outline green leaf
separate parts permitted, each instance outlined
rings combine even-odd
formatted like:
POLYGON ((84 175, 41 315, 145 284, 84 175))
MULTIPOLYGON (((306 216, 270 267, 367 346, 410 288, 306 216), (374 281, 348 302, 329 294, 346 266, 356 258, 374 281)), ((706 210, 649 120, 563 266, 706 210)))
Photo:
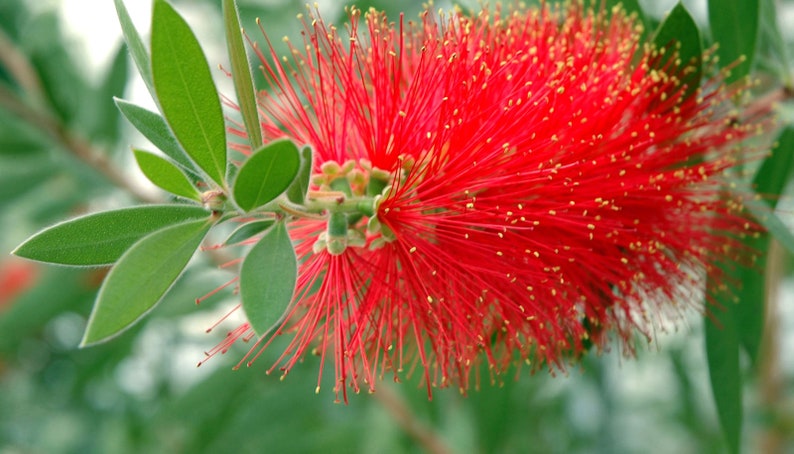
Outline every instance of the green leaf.
POLYGON ((780 244, 790 252, 794 254, 794 235, 790 230, 770 208, 765 202, 757 200, 744 200, 744 206, 763 227, 773 236, 777 239, 780 244))
MULTIPOLYGON (((45 150, 51 150, 53 146, 47 135, 43 135, 41 130, 20 118, 19 115, 0 107, 0 158, 9 157, 15 160, 28 158, 45 150)), ((45 160, 39 157, 38 164, 42 165, 45 160)), ((16 163, 9 161, 12 166, 16 163)))
MULTIPOLYGON (((765 276, 756 266, 737 268, 738 282, 741 282, 741 287, 738 291, 739 302, 736 306, 736 318, 741 321, 742 328, 739 332, 739 341, 754 365, 758 364, 760 347, 762 342, 765 318, 766 287, 765 276)), ((787 128, 780 134, 770 156, 765 159, 754 178, 753 185, 755 190, 766 202, 771 212, 775 209, 780 195, 790 178, 794 162, 794 128, 787 128)), ((769 249, 770 235, 765 232, 759 236, 744 240, 747 250, 753 251, 764 259, 769 249)))
POLYGON ((271 201, 284 192, 295 179, 300 166, 300 154, 295 144, 288 140, 280 140, 269 144, 255 151, 245 162, 240 169, 235 181, 233 189, 234 198, 240 208, 247 212, 271 201))
POLYGON ((794 164, 794 127, 787 127, 780 133, 772 150, 770 155, 764 161, 755 175, 753 183, 755 191, 768 201, 768 203, 773 210, 776 207, 779 197, 790 178, 794 164))
POLYGON ((63 35, 59 18, 52 10, 25 20, 28 39, 25 45, 29 60, 37 74, 44 100, 50 105, 49 113, 53 114, 65 124, 73 126, 84 108, 85 100, 97 93, 90 89, 81 67, 76 64, 76 60, 71 55, 71 46, 63 35))
POLYGON ((272 219, 253 221, 242 225, 233 231, 228 238, 224 241, 224 245, 234 245, 246 240, 270 228, 276 221, 272 219))
POLYGON ((670 12, 658 28, 654 36, 653 41, 657 49, 666 51, 654 66, 662 69, 675 54, 679 61, 673 67, 680 70, 684 68, 692 68, 692 72, 686 75, 677 74, 688 87, 685 96, 691 95, 698 88, 702 75, 702 49, 699 30, 695 22, 684 6, 679 2, 670 12))
POLYGON ((729 292, 722 292, 716 291, 715 296, 721 303, 723 307, 713 311, 714 320, 706 316, 704 321, 707 361, 712 391, 720 423, 730 452, 735 453, 739 452, 743 413, 742 382, 739 359, 739 342, 737 322, 735 318, 734 306, 729 292))
POLYGON ((207 61, 195 36, 183 18, 164 0, 155 0, 154 4, 152 24, 152 73, 158 100, 163 114, 175 136, 191 159, 217 184, 224 188, 227 163, 226 151, 225 123, 217 91, 207 61))
POLYGON ((273 328, 284 317, 294 294, 297 276, 297 261, 295 252, 284 222, 280 222, 270 229, 248 254, 243 262, 240 274, 240 287, 242 306, 251 325, 258 335, 263 336, 273 328))
POLYGON ((153 98, 156 98, 151 70, 151 63, 149 54, 137 30, 134 25, 122 0, 114 0, 115 6, 125 41, 141 76, 153 98))
POLYGON ((43 230, 27 240, 12 253, 19 256, 39 261, 65 265, 86 266, 108 265, 113 263, 131 246, 141 238, 155 231, 174 224, 197 219, 209 219, 210 213, 201 207, 182 205, 147 205, 97 213, 80 217, 60 223, 43 230))
POLYGON ((232 67, 232 75, 236 93, 248 137, 252 150, 261 147, 263 142, 254 85, 249 61, 245 48, 239 14, 234 0, 223 0, 223 11, 228 49, 232 67))
POLYGON ((761 53, 756 55, 756 61, 760 64, 763 62, 760 60, 766 56, 764 51, 768 52, 768 57, 771 61, 771 66, 775 67, 773 71, 783 83, 786 87, 790 88, 794 87, 794 83, 792 78, 790 57, 785 38, 783 37, 778 20, 776 0, 761 0, 759 7, 759 44, 757 48, 761 53))
MULTIPOLYGON (((738 331, 739 341, 742 347, 748 355, 753 365, 757 365, 764 331, 766 298, 766 276, 758 268, 763 262, 753 267, 738 266, 735 271, 736 281, 741 283, 739 288, 734 291, 739 301, 735 306, 735 318, 741 321, 741 327, 738 331)), ((760 258, 766 258, 769 248, 769 234, 763 234, 758 237, 749 238, 744 241, 745 247, 755 252, 760 258)))
POLYGON ((198 191, 192 184, 184 173, 174 164, 168 160, 154 154, 140 150, 133 150, 137 162, 142 172, 152 183, 165 190, 175 195, 200 202, 201 196, 198 191))
POLYGON ((124 253, 103 282, 89 320, 81 346, 85 346, 105 341, 117 335, 137 321, 154 307, 162 298, 180 275, 208 232, 212 224, 207 218, 170 226, 146 236, 124 253))
POLYGON ((11 157, 6 159, 0 155, 0 197, 0 211, 19 203, 18 200, 30 192, 38 188, 59 171, 53 163, 46 160, 37 159, 36 157, 26 158, 11 157))
POLYGON ((197 172, 194 165, 177 141, 163 117, 156 113, 122 99, 114 99, 118 108, 131 124, 145 137, 154 145, 184 169, 194 174, 198 173, 197 172))
POLYGON ((113 102, 114 97, 123 95, 127 85, 128 77, 128 60, 126 48, 122 45, 118 49, 112 62, 93 100, 93 106, 87 105, 85 110, 92 114, 90 120, 91 128, 90 137, 103 140, 109 143, 115 143, 119 140, 121 131, 118 111, 113 102))
POLYGON ((742 78, 749 74, 754 59, 759 25, 759 0, 708 0, 708 16, 713 40, 718 43, 717 54, 721 66, 731 65, 741 58, 745 59, 732 69, 726 81, 731 82, 742 78))
POLYGON ((301 161, 299 170, 297 175, 292 182, 287 190, 287 198, 292 202, 299 205, 304 205, 308 191, 313 169, 313 152, 311 146, 306 146, 301 151, 301 161))
POLYGON ((618 5, 622 5, 622 7, 626 12, 631 13, 637 13, 641 19, 644 19, 644 13, 638 1, 639 0, 607 0, 606 3, 607 8, 613 8, 618 5))

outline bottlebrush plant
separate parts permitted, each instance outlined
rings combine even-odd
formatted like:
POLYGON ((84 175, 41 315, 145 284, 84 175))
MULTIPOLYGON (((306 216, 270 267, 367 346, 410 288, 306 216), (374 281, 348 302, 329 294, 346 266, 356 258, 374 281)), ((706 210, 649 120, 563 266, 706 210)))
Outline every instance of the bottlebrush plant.
MULTIPOLYGON (((241 364, 250 364, 277 336, 288 336, 291 342, 271 370, 287 374, 297 361, 312 353, 333 364, 336 395, 346 400, 348 389, 376 392, 376 382, 386 374, 398 379, 406 368, 423 375, 427 388, 455 386, 463 392, 482 381, 499 382, 511 366, 561 369, 592 347, 602 350, 612 339, 631 352, 637 332, 651 338, 655 328, 695 307, 720 320, 706 329, 711 343, 737 336, 733 301, 744 266, 751 264, 767 227, 790 245, 790 235, 757 197, 740 169, 762 159, 772 127, 770 102, 746 105, 753 45, 702 50, 697 26, 682 5, 677 5, 652 35, 644 33, 635 1, 607 9, 606 3, 500 7, 437 14, 427 9, 416 22, 351 8, 344 33, 310 10, 303 20, 303 42, 290 46, 291 54, 282 59, 267 42, 242 33, 234 0, 222 2, 236 101, 224 100, 230 116, 226 119, 207 59, 188 25, 166 0, 154 0, 150 51, 142 41, 120 0, 115 0, 128 48, 159 109, 159 114, 119 98, 119 111, 162 152, 133 150, 139 168, 151 182, 174 196, 175 203, 139 206, 92 214, 63 222, 34 235, 15 251, 18 256, 66 266, 112 266, 99 292, 83 340, 84 347, 109 340, 150 312, 176 281, 212 229, 238 226, 224 244, 249 244, 234 281, 247 322, 232 331, 209 355, 226 351, 237 339, 256 340, 241 364), (254 88, 249 56, 256 58, 268 85, 254 88)), ((734 352, 711 361, 712 371, 738 366, 739 343, 757 349, 757 337, 734 340, 734 352)), ((767 177, 777 164, 764 160, 754 184, 765 193, 781 192, 767 177)), ((737 424, 722 406, 723 425, 737 424)))

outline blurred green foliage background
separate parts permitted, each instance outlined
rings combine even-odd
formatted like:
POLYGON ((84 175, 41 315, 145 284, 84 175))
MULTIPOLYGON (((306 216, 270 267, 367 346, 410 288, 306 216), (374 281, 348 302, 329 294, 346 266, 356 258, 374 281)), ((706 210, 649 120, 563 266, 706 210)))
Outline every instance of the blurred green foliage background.
MULTIPOLYGON (((430 402, 423 385, 414 379, 398 385, 380 384, 378 394, 352 396, 349 405, 336 404, 329 384, 316 396, 317 358, 308 358, 284 380, 263 373, 280 349, 273 348, 250 369, 230 370, 246 350, 240 346, 196 369, 195 365, 225 334, 224 328, 204 333, 236 300, 230 290, 213 295, 197 307, 193 301, 231 278, 200 254, 178 286, 151 315, 111 343, 82 350, 77 348, 98 286, 106 270, 56 268, 18 260, 7 254, 29 234, 67 217, 101 208, 130 205, 138 199, 162 197, 150 187, 143 187, 130 158, 129 145, 143 142, 121 119, 111 96, 135 97, 143 94, 123 46, 97 69, 89 63, 82 41, 66 30, 56 3, 34 5, 23 0, 0 0, 0 411, 0 454, 31 453, 361 452, 408 453, 432 450, 456 452, 620 453, 706 453, 726 450, 709 389, 700 314, 695 314, 650 345, 641 340, 636 359, 626 360, 619 350, 586 356, 580 366, 554 376, 520 370, 492 386, 483 370, 481 388, 464 397, 453 389, 436 390, 430 402)), ((746 452, 794 452, 794 291, 789 258, 774 245, 764 272, 778 296, 771 301, 764 359, 757 368, 746 368, 744 446, 746 452)), ((297 13, 304 11, 303 0, 240 0, 240 13, 252 37, 259 38, 253 19, 259 16, 272 38, 298 33, 297 13)), ((174 1, 211 52, 209 62, 226 64, 219 1, 174 1)), ((414 17, 421 3, 359 0, 356 4, 414 17)), ((327 21, 344 22, 342 3, 324 2, 320 7, 327 21)), ((772 44, 760 50, 759 68, 775 68, 779 59, 772 44)), ((784 31, 792 28, 792 1, 778 4, 784 31)), ((652 2, 645 8, 652 22, 664 11, 652 2)), ((791 213, 791 195, 783 196, 781 210, 791 213)), ((91 2, 81 2, 84 14, 90 16, 91 2)), ((791 35, 783 48, 792 51, 791 35)))

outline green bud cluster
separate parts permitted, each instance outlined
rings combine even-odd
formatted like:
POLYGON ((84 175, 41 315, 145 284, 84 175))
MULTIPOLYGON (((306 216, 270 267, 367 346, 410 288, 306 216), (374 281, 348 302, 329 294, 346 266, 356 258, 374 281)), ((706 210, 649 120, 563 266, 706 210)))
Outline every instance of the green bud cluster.
POLYGON ((312 175, 312 182, 317 188, 317 194, 330 194, 329 197, 313 200, 312 206, 323 208, 328 214, 327 228, 318 238, 313 246, 314 253, 319 253, 324 250, 333 255, 340 255, 349 247, 366 247, 368 236, 380 235, 370 243, 370 248, 381 247, 385 242, 394 241, 394 233, 378 220, 377 213, 379 204, 393 188, 389 184, 392 179, 391 173, 374 167, 366 160, 358 161, 349 160, 342 164, 332 161, 324 162, 319 173, 312 175))

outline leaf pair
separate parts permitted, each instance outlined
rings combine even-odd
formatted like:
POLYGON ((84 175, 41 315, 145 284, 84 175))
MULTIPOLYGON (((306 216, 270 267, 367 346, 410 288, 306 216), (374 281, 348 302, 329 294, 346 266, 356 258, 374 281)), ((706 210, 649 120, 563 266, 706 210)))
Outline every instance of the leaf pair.
MULTIPOLYGON (((121 0, 114 0, 124 36, 137 67, 165 118, 134 105, 123 101, 117 101, 120 110, 150 140, 180 165, 193 172, 195 164, 198 170, 221 188, 225 187, 227 168, 227 151, 224 119, 219 97, 206 59, 198 41, 186 22, 165 0, 154 0, 151 45, 152 52, 150 57, 121 0)), ((159 170, 172 165, 168 160, 156 163, 159 170)), ((163 178, 155 178, 154 183, 162 187, 163 178)), ((165 171, 174 174, 173 169, 165 171)), ((177 195, 186 196, 183 191, 177 195)), ((154 160, 148 159, 150 165, 154 160)), ((192 191, 188 191, 193 199, 192 191)))
POLYGON ((13 253, 19 256, 50 263, 77 266, 101 266, 116 263, 102 285, 83 340, 83 345, 98 343, 117 335, 143 316, 159 302, 179 276, 213 224, 209 212, 199 207, 180 205, 150 205, 123 209, 88 215, 58 224, 35 235, 17 248, 13 253))

